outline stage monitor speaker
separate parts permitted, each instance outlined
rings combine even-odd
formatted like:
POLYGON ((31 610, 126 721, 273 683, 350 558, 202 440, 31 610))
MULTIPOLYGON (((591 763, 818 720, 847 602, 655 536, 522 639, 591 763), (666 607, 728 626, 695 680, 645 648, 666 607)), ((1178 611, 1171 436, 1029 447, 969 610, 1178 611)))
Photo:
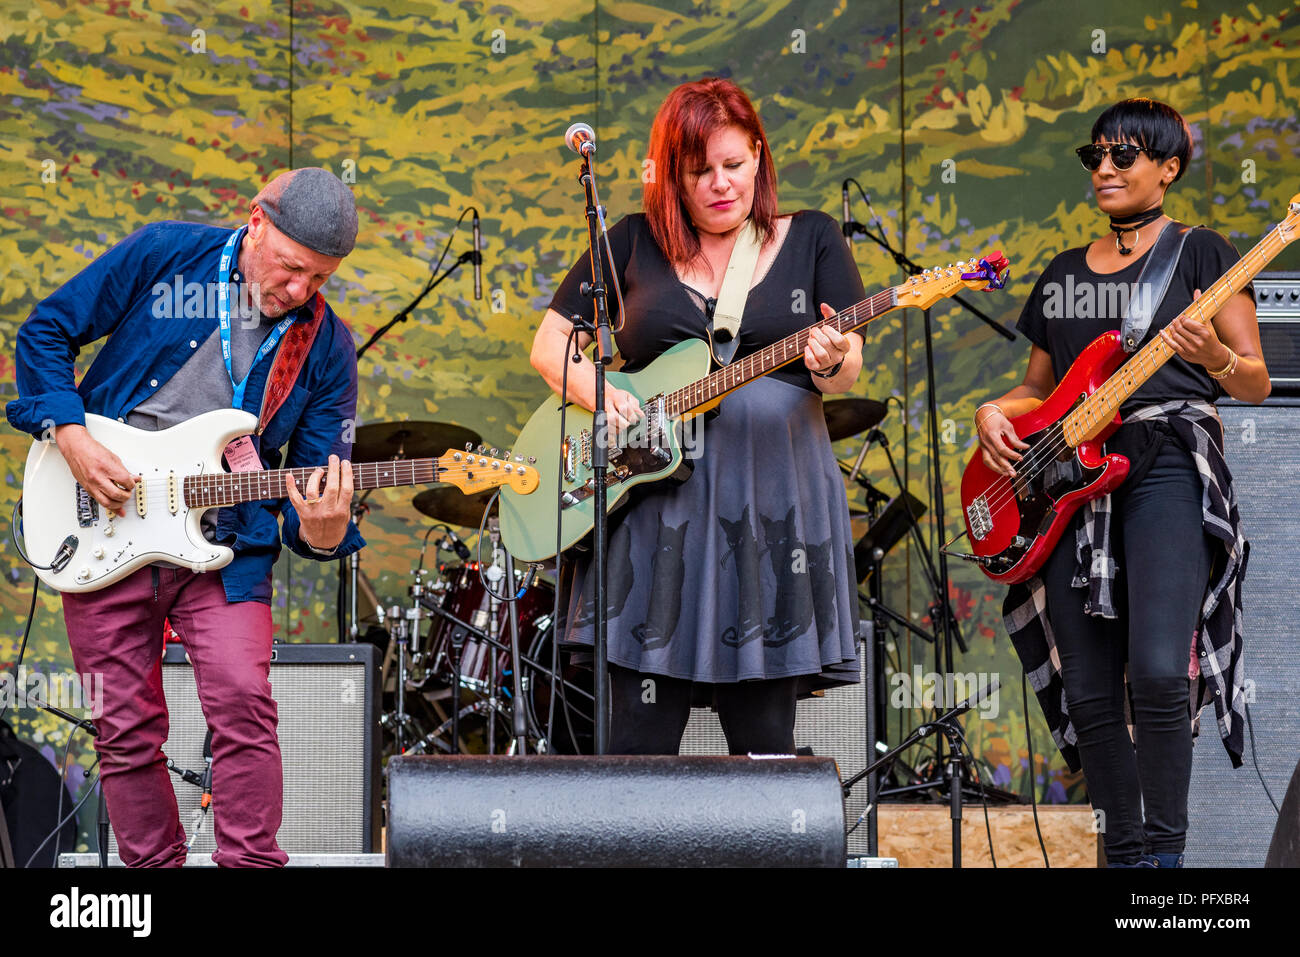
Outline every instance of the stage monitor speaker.
MULTIPOLYGON (((278 731, 284 778, 283 821, 276 840, 288 854, 376 853, 380 843, 377 649, 371 644, 275 644, 269 678, 278 708, 278 731)), ((172 644, 164 652, 163 681, 171 727, 163 752, 180 768, 203 772, 203 747, 207 726, 199 705, 192 669, 181 646, 172 644)), ((201 790, 172 775, 181 821, 188 831, 201 799, 201 790)), ((211 853, 214 849, 214 821, 222 814, 219 800, 214 802, 191 854, 211 853)), ((110 838, 110 852, 117 853, 116 837, 110 838)))
POLYGON ((1259 407, 1223 400, 1218 407, 1225 429, 1225 448, 1246 536, 1252 546, 1243 588, 1244 663, 1248 705, 1253 733, 1245 728, 1244 766, 1234 771, 1221 743, 1212 704, 1202 712, 1201 733, 1195 745, 1189 803, 1189 825, 1185 865, 1263 867, 1278 818, 1255 769, 1256 762, 1274 800, 1281 802, 1296 762, 1300 728, 1300 667, 1295 582, 1300 579, 1300 489, 1300 399, 1271 399, 1259 407))
MULTIPOLYGON (((820 695, 800 700, 796 707, 795 743, 798 749, 810 749, 813 755, 833 758, 843 778, 847 780, 866 766, 866 681, 861 642, 859 642, 860 683, 852 685, 842 685, 827 689, 820 695)), ((727 755, 728 746, 716 713, 706 708, 693 708, 680 747, 680 754, 687 756, 727 755)), ((854 787, 844 803, 847 825, 852 828, 864 813, 868 803, 867 783, 865 779, 854 787)), ((848 836, 848 853, 857 856, 867 854, 867 823, 864 818, 848 836)), ((871 621, 863 621, 865 634, 871 634, 871 621)))
POLYGON ((1265 866, 1295 868, 1300 867, 1300 763, 1298 763, 1283 801, 1271 844, 1266 857, 1265 866))
POLYGON ((629 756, 528 756, 447 755, 394 757, 388 763, 388 801, 387 862, 392 867, 844 867, 846 863, 843 805, 839 780, 832 761, 826 758, 629 756))

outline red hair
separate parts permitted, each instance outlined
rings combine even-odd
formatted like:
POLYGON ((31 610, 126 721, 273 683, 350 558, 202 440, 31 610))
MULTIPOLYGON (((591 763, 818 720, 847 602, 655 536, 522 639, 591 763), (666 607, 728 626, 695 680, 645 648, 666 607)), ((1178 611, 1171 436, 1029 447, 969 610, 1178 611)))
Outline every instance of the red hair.
POLYGON ((722 78, 707 78, 678 86, 668 95, 655 116, 648 149, 654 175, 644 186, 643 206, 654 238, 670 263, 687 264, 700 255, 700 242, 681 198, 684 173, 704 162, 709 138, 720 129, 735 125, 760 146, 751 217, 763 242, 774 240, 777 207, 776 174, 765 134, 751 101, 735 83, 722 78))

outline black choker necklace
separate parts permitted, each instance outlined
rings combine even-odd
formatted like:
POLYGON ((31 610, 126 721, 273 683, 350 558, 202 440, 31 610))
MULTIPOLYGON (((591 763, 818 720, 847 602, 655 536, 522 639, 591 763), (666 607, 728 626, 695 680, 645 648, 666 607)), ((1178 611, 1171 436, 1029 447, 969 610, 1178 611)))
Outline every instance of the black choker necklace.
POLYGON ((1162 204, 1141 214, 1137 219, 1121 224, 1114 217, 1110 217, 1110 228, 1116 235, 1116 243, 1119 253, 1126 256, 1132 254, 1139 240, 1138 231, 1143 227, 1153 222, 1163 216, 1162 204), (1126 247, 1122 240, 1122 234, 1128 231, 1135 231, 1134 247, 1126 247))

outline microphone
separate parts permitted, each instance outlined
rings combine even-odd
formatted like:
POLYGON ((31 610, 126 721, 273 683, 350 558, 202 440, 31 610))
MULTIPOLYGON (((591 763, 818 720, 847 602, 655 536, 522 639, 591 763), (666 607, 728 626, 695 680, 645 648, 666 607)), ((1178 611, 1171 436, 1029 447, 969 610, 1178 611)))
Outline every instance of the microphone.
POLYGON ((481 248, 480 218, 475 208, 472 220, 473 244, 474 249, 473 264, 473 274, 474 296, 476 300, 482 300, 481 265, 482 261, 481 248))
POLYGON ((449 528, 440 545, 445 550, 450 551, 454 551, 463 562, 469 560, 471 556, 471 552, 467 545, 452 531, 449 528))
POLYGON ((848 182, 846 179, 842 184, 842 230, 849 248, 851 252, 853 248, 853 238, 854 232, 851 217, 848 182))
POLYGON ((568 128, 565 134, 565 143, 571 150, 584 156, 596 151, 594 131, 587 123, 576 122, 568 128))

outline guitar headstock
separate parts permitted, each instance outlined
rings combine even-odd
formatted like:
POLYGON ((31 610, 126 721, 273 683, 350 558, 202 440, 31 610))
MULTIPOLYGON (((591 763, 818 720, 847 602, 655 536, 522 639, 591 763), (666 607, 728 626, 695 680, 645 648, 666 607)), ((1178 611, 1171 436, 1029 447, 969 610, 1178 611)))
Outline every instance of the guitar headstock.
POLYGON ((1287 208, 1288 214, 1277 226, 1278 232, 1284 243, 1289 243, 1297 238, 1297 231, 1300 227, 1300 194, 1296 194, 1290 200, 1287 208))
POLYGON ((498 457, 494 448, 492 454, 470 451, 450 450, 436 460, 438 471, 437 480, 454 485, 466 494, 470 494, 506 485, 519 494, 529 494, 539 486, 539 473, 535 465, 524 461, 523 456, 511 457, 508 453, 503 457, 498 457))
POLYGON ((928 269, 895 288, 898 304, 905 307, 927 308, 939 300, 950 296, 964 288, 974 290, 1002 289, 1009 278, 1009 263, 999 250, 977 260, 973 258, 943 267, 928 269))

